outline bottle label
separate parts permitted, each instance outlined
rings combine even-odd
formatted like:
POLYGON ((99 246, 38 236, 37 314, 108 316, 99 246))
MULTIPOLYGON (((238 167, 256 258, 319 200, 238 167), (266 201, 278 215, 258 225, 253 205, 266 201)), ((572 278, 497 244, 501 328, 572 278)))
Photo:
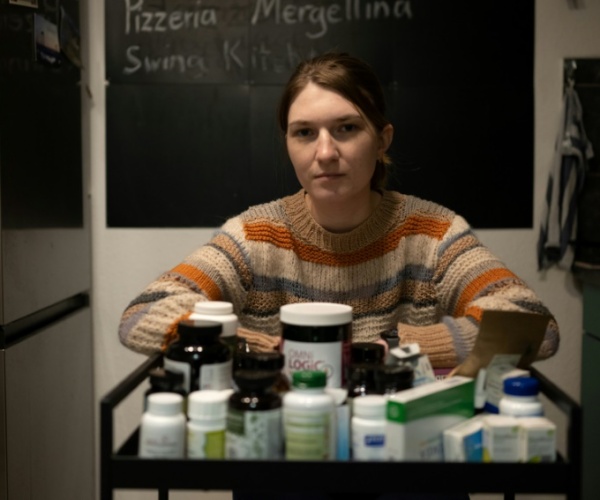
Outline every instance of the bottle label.
POLYGON ((205 431, 188 427, 187 436, 187 454, 188 458, 201 459, 221 459, 225 458, 225 429, 205 431))
POLYGON ((217 363, 205 364, 200 367, 198 386, 200 390, 219 390, 230 389, 232 386, 232 361, 230 360, 223 363, 217 363))
POLYGON ((175 371, 183 373, 184 379, 183 386, 188 393, 191 391, 191 366, 188 362, 177 361, 164 357, 164 368, 168 370, 175 371))
POLYGON ((226 446, 226 457, 236 459, 281 459, 283 444, 282 431, 281 408, 263 411, 244 411, 229 409, 227 419, 226 446))
POLYGON ((342 387, 342 374, 343 370, 342 355, 343 346, 341 341, 337 342, 301 342, 285 339, 282 346, 282 351, 286 359, 284 370, 285 375, 291 380, 294 372, 305 370, 312 370, 325 371, 327 375, 327 387, 332 387, 337 388, 342 387))
POLYGON ((328 460, 336 458, 331 455, 331 439, 335 439, 332 433, 333 428, 332 415, 330 412, 320 412, 296 411, 293 409, 286 409, 284 416, 285 454, 286 459, 293 460, 328 460))
POLYGON ((154 425, 143 418, 140 430, 139 452, 139 456, 143 458, 184 458, 185 440, 185 418, 182 416, 180 421, 173 422, 165 425, 163 421, 154 425))

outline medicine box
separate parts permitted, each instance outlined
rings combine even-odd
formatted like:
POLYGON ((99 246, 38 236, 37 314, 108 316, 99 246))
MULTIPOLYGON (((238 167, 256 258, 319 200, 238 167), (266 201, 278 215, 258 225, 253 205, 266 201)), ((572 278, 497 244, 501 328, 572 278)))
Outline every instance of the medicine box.
POLYGON ((556 425, 551 421, 544 417, 524 417, 519 419, 519 461, 524 462, 554 462, 556 459, 556 425))
POLYGON ((474 379, 462 376, 448 378, 398 392, 388 400, 386 415, 386 433, 388 460, 443 461, 443 431, 472 417, 474 412, 474 379))
POLYGON ((451 462, 483 462, 483 418, 486 414, 479 414, 452 427, 444 431, 443 436, 443 441, 444 461, 451 462))
POLYGON ((483 417, 483 462, 517 462, 519 459, 519 419, 511 416, 493 414, 483 417))

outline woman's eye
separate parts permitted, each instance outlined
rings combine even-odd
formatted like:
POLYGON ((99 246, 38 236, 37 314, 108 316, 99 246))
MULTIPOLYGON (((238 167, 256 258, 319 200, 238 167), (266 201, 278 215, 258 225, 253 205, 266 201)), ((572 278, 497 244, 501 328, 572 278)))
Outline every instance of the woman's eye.
POLYGON ((341 131, 344 132, 352 132, 356 130, 357 128, 358 127, 354 124, 349 123, 347 124, 343 124, 340 128, 341 131))
POLYGON ((293 132, 293 135, 297 137, 304 138, 310 137, 311 133, 311 130, 307 128, 302 128, 304 129, 299 129, 293 132))

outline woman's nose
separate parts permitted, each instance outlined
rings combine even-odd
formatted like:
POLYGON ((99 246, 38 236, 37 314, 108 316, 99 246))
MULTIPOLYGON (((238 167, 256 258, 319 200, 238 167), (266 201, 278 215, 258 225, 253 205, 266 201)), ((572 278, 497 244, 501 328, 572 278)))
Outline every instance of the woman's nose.
POLYGON ((317 143, 317 149, 316 153, 318 161, 327 161, 339 158, 338 150, 337 145, 332 136, 326 131, 320 131, 317 143))

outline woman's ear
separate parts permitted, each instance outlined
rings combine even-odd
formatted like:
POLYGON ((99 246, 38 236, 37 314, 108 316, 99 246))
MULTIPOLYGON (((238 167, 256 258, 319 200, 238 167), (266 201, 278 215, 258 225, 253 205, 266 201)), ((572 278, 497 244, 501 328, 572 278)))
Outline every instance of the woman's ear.
POLYGON ((382 130, 380 134, 380 154, 383 155, 388 149, 392 143, 394 130, 392 124, 387 124, 382 130))

